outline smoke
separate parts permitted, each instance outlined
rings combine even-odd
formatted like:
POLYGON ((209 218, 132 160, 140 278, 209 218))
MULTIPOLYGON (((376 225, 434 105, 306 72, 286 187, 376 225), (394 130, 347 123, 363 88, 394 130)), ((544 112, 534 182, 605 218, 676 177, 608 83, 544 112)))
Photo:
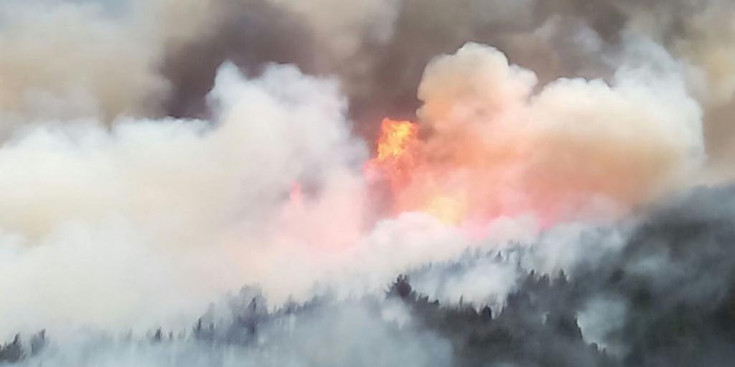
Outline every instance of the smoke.
POLYGON ((732 176, 730 113, 735 91, 732 6, 728 1, 434 0, 306 1, 284 0, 127 0, 9 0, 0 4, 0 337, 0 364, 66 366, 169 365, 340 366, 383 365, 602 366, 727 365, 732 359, 732 204, 730 186, 700 188, 701 183, 724 182, 732 176), (376 139, 383 120, 408 129, 396 139, 376 139), (386 140, 395 144, 383 160, 371 156, 386 140))
MULTIPOLYGON (((154 343, 124 341, 124 337, 101 339, 89 336, 73 348, 48 350, 34 362, 59 366, 83 365, 198 366, 317 366, 369 365, 390 366, 403 365, 414 366, 449 365, 452 359, 451 346, 432 332, 417 326, 400 326, 392 319, 388 306, 365 300, 302 310, 298 312, 269 314, 255 307, 238 310, 240 316, 256 321, 259 335, 258 348, 247 350, 235 345, 213 344, 209 338, 225 338, 247 340, 252 337, 248 328, 233 322, 229 328, 195 331, 198 339, 190 340, 172 340, 170 336, 159 331, 154 343), (321 347, 328 342, 332 347, 328 351, 321 347), (375 356, 375 351, 381 351, 380 355, 375 356), (225 331, 223 335, 216 334, 225 331)), ((397 302, 391 307, 403 309, 403 305, 397 302)), ((243 294, 242 300, 247 300, 243 294)))
POLYGON ((134 114, 143 113, 156 107, 152 100, 160 98, 167 88, 167 82, 155 72, 155 53, 146 44, 148 40, 125 27, 124 20, 106 19, 99 7, 90 4, 69 5, 53 2, 30 3, 17 1, 7 1, 0 8, 2 31, 0 35, 0 51, 3 55, 0 67, 1 88, 0 97, 3 119, 2 125, 3 135, 11 128, 28 120, 98 116, 106 120, 122 113, 134 114))
MULTIPOLYGON (((703 0, 694 2, 628 1, 474 1, 448 2, 440 0, 424 1, 399 1, 340 2, 336 5, 322 2, 250 1, 238 7, 232 6, 216 28, 221 35, 195 42, 189 53, 205 54, 206 61, 183 61, 181 57, 169 58, 163 67, 164 73, 173 75, 175 99, 170 104, 177 115, 201 115, 202 107, 197 101, 209 90, 216 66, 226 58, 240 60, 237 64, 249 72, 257 72, 267 61, 294 62, 309 73, 339 75, 351 102, 350 114, 358 122, 357 133, 372 138, 378 132, 374 122, 388 115, 401 118, 412 118, 420 104, 415 93, 426 65, 436 55, 451 53, 469 41, 492 45, 505 52, 514 63, 535 71, 542 85, 563 77, 613 80, 616 70, 629 63, 629 49, 647 38, 656 48, 665 48, 681 65, 687 87, 703 105, 707 118, 703 124, 708 131, 722 125, 708 112, 732 100, 730 28, 729 21, 734 9, 727 1, 703 0), (247 33, 267 35, 269 42, 263 43, 262 38, 246 36, 247 33), (281 19, 290 19, 286 26, 281 19)), ((713 133, 707 138, 717 161, 723 146, 719 134, 713 133)))
MULTIPOLYGON (((424 103, 417 115, 428 137, 410 148, 413 152, 406 165, 413 177, 395 194, 401 209, 417 210, 441 196, 472 218, 533 212, 545 223, 553 223, 570 216, 588 217, 607 208, 622 205, 622 209, 647 202, 675 187, 701 163, 704 149, 701 128, 701 111, 698 104, 688 95, 680 68, 664 51, 641 45, 646 54, 634 56, 655 61, 655 65, 633 65, 619 69, 610 85, 602 80, 560 79, 538 88, 538 78, 533 72, 510 64, 502 53, 490 47, 472 43, 464 46, 454 55, 438 57, 428 65, 417 95, 424 103), (609 199, 614 205, 603 204, 609 199)), ((630 54, 642 52, 635 48, 630 54)))
POLYGON ((206 34, 217 16, 214 1, 150 1, 104 2, 43 0, 30 2, 11 0, 0 5, 0 51, 4 55, 0 64, 0 106, 2 113, 0 132, 4 138, 14 127, 38 120, 88 118, 107 124, 121 116, 153 116, 161 113, 172 84, 159 70, 165 55, 206 34), (175 24, 178 20, 171 17, 186 17, 186 25, 175 24))

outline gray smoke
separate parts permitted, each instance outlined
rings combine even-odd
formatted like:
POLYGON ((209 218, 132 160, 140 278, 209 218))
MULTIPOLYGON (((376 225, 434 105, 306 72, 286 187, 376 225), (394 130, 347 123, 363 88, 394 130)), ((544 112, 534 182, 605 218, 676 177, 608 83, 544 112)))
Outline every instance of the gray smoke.
POLYGON ((726 182, 735 175, 735 134, 730 117, 735 108, 735 5, 726 0, 7 0, 0 3, 0 342, 0 364, 63 366, 376 366, 728 366, 734 358, 733 189, 726 182), (489 221, 452 226, 424 212, 385 213, 382 189, 362 173, 384 116, 417 122, 424 166, 409 189, 466 194, 475 210, 495 213, 489 221))
MULTIPOLYGON (((533 70, 546 82, 562 77, 609 77, 625 58, 623 50, 631 35, 648 38, 665 47, 689 66, 691 87, 706 104, 720 105, 731 100, 733 86, 731 74, 735 59, 729 40, 730 29, 727 22, 734 10, 729 2, 713 0, 687 1, 580 1, 568 0, 546 1, 486 1, 466 0, 451 2, 440 0, 420 1, 320 2, 263 1, 233 4, 230 15, 220 23, 221 36, 199 42, 209 47, 209 52, 201 52, 194 46, 189 53, 211 57, 245 59, 239 64, 247 70, 257 72, 259 64, 270 61, 293 62, 309 72, 339 74, 351 99, 353 115, 368 136, 375 133, 375 122, 386 115, 410 117, 419 105, 414 95, 425 66, 435 55, 452 52, 468 41, 490 44, 504 51, 515 63, 533 70), (252 34, 264 35, 248 40, 242 27, 254 27, 252 34), (214 49, 228 49, 230 54, 210 51, 214 49)), ((173 57, 163 70, 177 70, 180 75, 194 75, 205 86, 195 84, 190 76, 182 82, 174 77, 175 90, 189 98, 201 97, 208 90, 217 62, 212 61, 208 67, 173 57)))

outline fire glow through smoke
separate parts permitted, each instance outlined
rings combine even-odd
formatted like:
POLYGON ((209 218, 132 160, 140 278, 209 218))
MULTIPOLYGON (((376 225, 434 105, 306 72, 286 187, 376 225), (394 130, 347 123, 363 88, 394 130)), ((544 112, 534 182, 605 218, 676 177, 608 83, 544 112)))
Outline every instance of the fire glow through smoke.
POLYGON ((454 195, 447 194, 444 190, 445 185, 427 164, 421 150, 422 146, 419 137, 419 125, 410 121, 398 121, 387 118, 381 122, 381 134, 377 143, 377 156, 366 164, 365 170, 368 180, 378 184, 385 183, 389 188, 392 201, 392 212, 395 216, 401 213, 414 211, 426 213, 449 225, 461 225, 467 218, 467 209, 463 192, 458 192, 454 195))
POLYGON ((596 216, 618 216, 637 205, 646 203, 671 189, 679 178, 697 164, 701 152, 699 111, 686 94, 680 93, 682 80, 676 75, 647 83, 621 72, 615 81, 561 79, 541 86, 535 73, 510 63, 503 53, 487 46, 470 43, 459 49, 456 54, 437 57, 427 67, 417 93, 423 105, 417 112, 418 122, 383 120, 376 157, 366 164, 367 177, 375 184, 387 186, 391 212, 395 215, 405 212, 423 212, 449 225, 467 228, 484 228, 499 218, 533 217, 541 227, 550 227, 560 222, 596 216))
MULTIPOLYGON (((584 354, 598 340, 628 346, 616 338, 639 324, 630 296, 638 294, 640 267, 651 277, 654 315, 670 300, 695 299, 697 308, 715 298, 706 292, 732 287, 731 232, 723 226, 720 238, 709 223, 730 224, 732 190, 714 194, 692 213, 692 223, 708 223, 699 230, 673 222, 648 241, 629 241, 631 229, 656 206, 704 181, 704 173, 717 177, 735 176, 735 135, 727 122, 735 106, 734 2, 714 0, 687 1, 541 0, 52 0, 46 1, 0 0, 0 252, 0 366, 8 360, 4 342, 46 329, 61 347, 42 358, 69 361, 60 364, 26 359, 33 366, 118 366, 119 352, 109 351, 110 362, 82 363, 77 330, 143 336, 153 328, 182 335, 187 361, 200 353, 217 358, 212 342, 243 350, 231 363, 173 363, 178 366, 475 366, 448 358, 468 351, 461 343, 489 335, 477 348, 484 352, 534 350, 541 346, 575 357, 583 367, 598 366, 572 353, 554 328, 570 330, 584 354), (588 295, 577 300, 549 281, 549 305, 532 312, 516 302, 536 302, 536 297, 515 297, 526 274, 553 275, 563 270, 588 295), (511 333, 451 334, 460 330, 443 315, 477 306, 477 326, 497 330, 505 324, 511 333), (424 317, 440 321, 439 333, 424 332, 424 317), (244 288, 254 290, 233 304, 228 296, 244 288), (540 336, 497 344, 508 335, 540 336), (395 285, 398 293, 385 298, 386 287, 401 275, 395 285), (702 232, 685 249, 677 242, 702 232), (260 322, 273 311, 270 329, 260 322), (382 364, 376 355, 399 357, 382 364), (442 364, 431 352, 439 350, 446 358, 442 364), (618 273, 634 277, 618 283, 618 273)), ((571 365, 534 352, 528 361, 489 359, 478 365, 571 365)))

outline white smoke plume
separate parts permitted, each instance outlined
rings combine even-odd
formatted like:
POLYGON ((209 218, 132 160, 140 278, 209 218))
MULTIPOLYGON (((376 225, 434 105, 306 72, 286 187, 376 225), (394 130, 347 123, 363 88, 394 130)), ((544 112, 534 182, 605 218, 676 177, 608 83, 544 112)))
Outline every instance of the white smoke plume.
MULTIPOLYGON (((205 292, 215 291, 230 282, 244 282, 235 278, 244 264, 234 264, 226 253, 241 247, 269 250, 257 237, 267 236, 267 226, 286 197, 291 183, 303 177, 320 185, 325 197, 349 194, 360 198, 360 187, 345 164, 360 153, 359 144, 351 146, 343 115, 345 105, 334 83, 303 78, 294 68, 275 68, 258 81, 243 82, 232 67, 224 66, 212 98, 221 108, 216 126, 209 127, 200 121, 140 121, 120 122, 109 132, 91 123, 42 125, 7 142, 2 149, 3 231, 16 243, 11 260, 5 262, 3 292, 18 294, 13 302, 3 302, 3 314, 14 315, 29 305, 48 306, 50 321, 36 315, 37 322, 55 321, 53 317, 67 318, 63 310, 83 311, 72 305, 61 307, 64 301, 82 300, 69 294, 86 294, 85 303, 106 314, 110 298, 104 294, 120 291, 133 308, 157 309, 146 294, 159 295, 165 304, 180 295, 201 286, 205 292), (156 285, 150 272, 177 272, 159 279, 165 283, 156 285), (232 269, 217 273, 211 283, 201 276, 216 269, 232 269), (32 282, 41 288, 22 297, 32 282), (60 282, 71 290, 61 291, 54 283, 60 282), (226 242, 241 242, 226 248, 222 248, 226 242), (128 271, 132 268, 143 270, 140 275, 128 271), (135 264, 146 258, 150 265, 135 264)), ((317 203, 339 210, 339 198, 317 203)), ((7 322, 24 322, 20 315, 3 319, 7 322)), ((95 317, 95 310, 85 310, 79 316, 95 317)), ((117 311, 128 312, 128 307, 115 307, 117 311)))
MULTIPOLYGON (((677 332, 709 330, 730 302, 729 214, 732 207, 725 190, 687 197, 695 184, 723 180, 732 173, 729 118, 735 86, 732 6, 726 1, 593 1, 586 7, 579 1, 376 0, 366 1, 223 0, 183 1, 8 0, 0 4, 0 362, 57 366, 205 366, 479 365, 492 354, 497 365, 665 365, 666 359, 646 360, 646 331, 670 329, 648 309, 657 304, 662 315, 680 315, 677 332), (382 117, 409 118, 418 127, 410 183, 386 198, 382 187, 365 174, 382 117), (1 344, 20 332, 25 339, 43 329, 52 341, 43 352, 18 355, 17 344, 1 344), (446 221, 417 204, 428 198, 466 216, 456 222, 446 221), (689 325, 689 306, 709 312, 701 330, 689 325), (385 201, 408 204, 400 212, 386 213, 385 201), (507 358, 504 349, 520 345, 517 354, 507 358)), ((729 355, 717 330, 696 345, 712 347, 713 366, 729 355)))
MULTIPOLYGON (((701 109, 687 93, 681 70, 661 50, 663 61, 655 65, 658 70, 648 70, 652 66, 624 67, 618 71, 611 85, 600 80, 562 79, 550 83, 536 92, 537 79, 534 73, 509 63, 501 52, 483 45, 469 44, 459 50, 456 55, 437 58, 428 66, 418 92, 424 104, 418 116, 431 132, 426 149, 439 160, 456 161, 456 166, 472 183, 459 180, 459 185, 479 185, 469 190, 483 192, 493 202, 481 204, 487 208, 500 200, 500 205, 534 205, 554 211, 557 205, 573 205, 576 197, 599 196, 623 203, 637 204, 649 200, 697 168, 703 157, 704 146, 701 128, 701 109), (482 171, 467 175, 466 169, 482 171)), ((650 51, 644 56, 658 60, 650 51)))
MULTIPOLYGON (((459 233, 417 213, 379 224, 365 235, 366 193, 359 169, 366 150, 350 136, 345 101, 334 82, 304 76, 292 67, 272 67, 260 79, 244 80, 231 65, 222 66, 211 99, 216 111, 216 121, 120 121, 109 132, 92 123, 44 124, 20 132, 3 146, 0 156, 2 171, 2 226, 6 240, 2 281, 3 293, 17 295, 3 305, 3 332, 78 325, 104 328, 144 327, 173 315, 200 312, 217 295, 245 284, 258 285, 275 302, 309 299, 319 284, 346 295, 380 291, 395 274, 432 262, 453 259, 474 243, 459 233), (295 181, 306 187, 303 201, 288 200, 295 181)), ((420 93, 429 101, 421 115, 439 119, 432 94, 429 87, 449 69, 474 73, 471 67, 463 67, 468 52, 474 52, 473 65, 490 68, 485 78, 518 85, 521 89, 481 83, 491 96, 495 90, 520 91, 494 103, 473 100, 476 94, 459 91, 465 102, 511 109, 522 106, 534 79, 530 72, 521 72, 519 80, 506 73, 507 64, 497 51, 472 44, 455 56, 460 66, 455 68, 454 59, 440 59, 430 67, 420 93)), ((543 106, 545 93, 551 93, 560 119, 577 116, 563 107, 563 93, 580 96, 579 86, 610 96, 584 108, 594 115, 627 103, 625 93, 607 87, 572 83, 542 93, 536 103, 543 106)), ((662 140, 662 153, 639 148, 656 156, 673 151, 676 163, 689 142, 679 143, 685 127, 655 125, 665 121, 653 119, 651 137, 662 140), (659 134, 671 131, 673 143, 659 134)), ((552 137, 578 139, 576 132, 559 129, 552 137)), ((667 122, 689 124, 691 116, 684 114, 667 122)), ((612 144, 633 144, 638 138, 624 136, 612 144)), ((640 98, 659 98, 643 88, 635 94, 640 98)), ((640 103, 626 109, 634 113, 636 109, 655 104, 640 103)), ((603 117, 600 136, 609 137, 603 117)), ((580 137, 592 139, 595 129, 580 137)), ((595 154, 586 156, 594 164, 595 154)))

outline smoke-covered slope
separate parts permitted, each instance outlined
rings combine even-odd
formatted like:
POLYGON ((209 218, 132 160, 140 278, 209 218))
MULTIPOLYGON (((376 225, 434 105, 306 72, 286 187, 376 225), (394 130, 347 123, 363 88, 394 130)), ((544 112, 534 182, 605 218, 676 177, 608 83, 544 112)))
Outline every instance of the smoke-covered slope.
POLYGON ((734 363, 733 242, 735 135, 731 120, 735 102, 735 4, 724 0, 0 0, 0 342, 0 364, 58 366, 360 366, 727 366, 734 363))
POLYGON ((735 239, 732 187, 701 189, 646 215, 636 224, 622 246, 598 245, 613 233, 605 229, 592 230, 578 246, 603 253, 583 257, 552 274, 529 270, 540 244, 513 245, 498 252, 464 255, 459 260, 435 264, 401 276, 386 288, 385 296, 340 301, 328 295, 301 304, 291 303, 270 310, 261 293, 249 288, 215 306, 188 330, 152 330, 144 336, 87 335, 82 345, 61 343, 53 335, 7 343, 0 354, 4 361, 24 365, 115 365, 126 364, 194 366, 204 365, 333 366, 348 365, 471 366, 728 366, 735 356, 732 346, 735 341, 735 285, 732 244, 735 239), (431 279, 439 273, 444 281, 460 281, 472 272, 485 271, 488 276, 498 272, 487 271, 489 264, 514 272, 508 294, 497 293, 497 288, 473 282, 474 299, 436 300, 440 287, 431 279), (481 303, 488 296, 500 296, 500 303, 481 303))

